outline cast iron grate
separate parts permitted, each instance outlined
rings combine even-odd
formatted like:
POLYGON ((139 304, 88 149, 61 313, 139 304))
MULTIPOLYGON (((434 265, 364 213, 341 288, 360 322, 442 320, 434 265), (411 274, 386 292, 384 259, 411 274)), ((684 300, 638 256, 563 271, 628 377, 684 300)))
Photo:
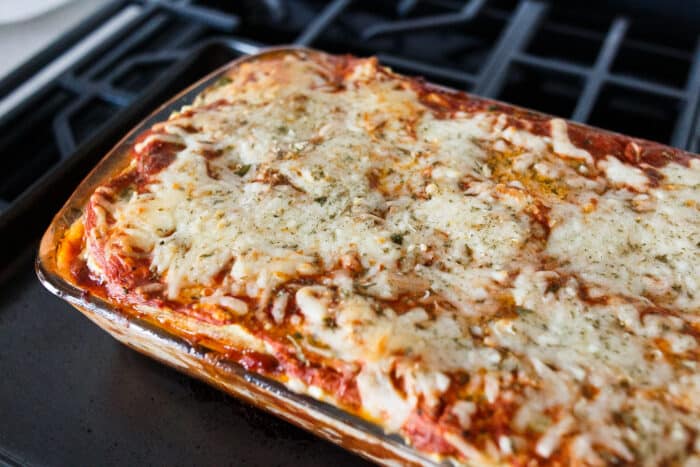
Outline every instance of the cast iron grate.
POLYGON ((590 6, 583 10, 574 3, 563 4, 536 0, 377 0, 370 2, 346 0, 321 1, 315 0, 243 0, 235 3, 223 0, 117 0, 34 59, 0 82, 0 99, 49 64, 50 60, 114 17, 130 10, 131 17, 120 29, 0 119, 0 151, 3 155, 0 174, 0 208, 7 208, 43 174, 55 168, 129 106, 147 86, 167 74, 178 61, 205 44, 218 41, 240 54, 255 52, 261 46, 296 43, 334 52, 378 55, 381 61, 404 73, 424 76, 429 80, 562 116, 693 150, 700 144, 700 127, 697 114, 700 95, 700 49, 698 31, 658 26, 651 18, 590 6))

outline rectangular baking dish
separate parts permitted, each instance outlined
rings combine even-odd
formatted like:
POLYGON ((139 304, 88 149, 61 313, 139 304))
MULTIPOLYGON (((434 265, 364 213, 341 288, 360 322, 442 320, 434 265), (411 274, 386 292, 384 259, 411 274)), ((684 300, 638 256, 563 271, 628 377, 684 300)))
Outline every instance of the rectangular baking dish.
MULTIPOLYGON (((56 250, 66 231, 82 213, 87 200, 95 189, 127 165, 130 149, 139 134, 150 128, 155 123, 166 120, 171 113, 190 103, 200 93, 232 69, 244 63, 257 60, 268 55, 287 52, 290 48, 276 48, 236 60, 212 73, 180 93, 159 108, 122 139, 102 160, 83 181, 55 217, 42 239, 36 263, 37 274, 43 285, 53 293, 67 301, 94 322, 124 344, 167 365, 201 380, 251 404, 278 416, 319 436, 380 464, 421 465, 434 465, 439 461, 419 453, 406 444, 399 436, 385 434, 380 427, 328 404, 293 392, 277 381, 246 370, 241 366, 225 359, 215 351, 188 341, 153 323, 137 317, 116 305, 84 291, 62 275, 57 266, 56 250)), ((518 113, 534 120, 549 118, 544 115, 497 102, 470 96, 474 102, 492 104, 502 111, 518 113)), ((645 141, 646 146, 656 150, 679 151, 645 141)), ((636 141, 626 137, 619 137, 629 141, 636 141)), ((303 49, 312 54, 313 50, 303 49)))

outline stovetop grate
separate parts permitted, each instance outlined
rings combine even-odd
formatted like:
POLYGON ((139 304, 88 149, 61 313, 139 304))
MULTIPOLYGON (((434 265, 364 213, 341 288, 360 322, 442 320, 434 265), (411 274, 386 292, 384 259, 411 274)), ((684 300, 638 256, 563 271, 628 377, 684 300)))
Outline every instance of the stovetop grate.
POLYGON ((26 80, 47 67, 50 61, 116 17, 126 17, 123 26, 0 119, 0 208, 7 207, 44 173, 57 166, 140 95, 141 91, 197 46, 213 41, 224 41, 242 54, 254 52, 263 46, 294 43, 332 52, 377 55, 382 62, 404 73, 425 76, 428 80, 580 121, 697 151, 700 132, 697 113, 700 96, 700 48, 697 32, 659 27, 647 18, 610 12, 604 8, 557 4, 534 0, 469 0, 329 1, 170 1, 122 0, 113 2, 39 56, 0 82, 0 99, 9 95, 26 80))

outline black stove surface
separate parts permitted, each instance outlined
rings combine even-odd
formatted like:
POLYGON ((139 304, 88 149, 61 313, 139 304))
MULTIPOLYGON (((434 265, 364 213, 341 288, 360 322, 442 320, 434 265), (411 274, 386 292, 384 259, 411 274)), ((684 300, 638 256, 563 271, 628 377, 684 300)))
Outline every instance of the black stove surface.
POLYGON ((162 464, 175 465, 359 465, 361 459, 123 347, 39 285, 32 267, 38 239, 51 217, 91 167, 137 122, 174 93, 226 62, 265 46, 296 43, 335 53, 374 54, 400 72, 425 76, 428 80, 568 118, 697 151, 700 144, 699 102, 700 98, 700 8, 680 0, 664 2, 657 12, 652 2, 551 2, 531 0, 337 0, 329 2, 310 0, 171 1, 123 0, 115 1, 0 82, 0 99, 7 97, 90 34, 119 19, 120 26, 88 52, 0 117, 0 236, 5 247, 0 253, 0 418, 0 465, 51 465, 162 464))

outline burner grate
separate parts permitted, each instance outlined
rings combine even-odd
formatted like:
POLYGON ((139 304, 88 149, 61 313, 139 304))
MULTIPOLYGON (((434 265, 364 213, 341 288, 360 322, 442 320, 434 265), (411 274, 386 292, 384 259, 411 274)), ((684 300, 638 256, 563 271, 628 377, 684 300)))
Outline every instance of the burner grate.
POLYGON ((694 150, 700 145, 700 122, 697 115, 700 96, 700 48, 697 31, 664 27, 648 17, 575 2, 565 4, 535 0, 376 0, 372 2, 345 0, 277 0, 228 2, 224 0, 121 0, 113 2, 43 53, 0 82, 0 98, 7 97, 26 80, 48 67, 53 58, 77 45, 81 39, 117 17, 126 17, 120 27, 0 119, 0 150, 7 155, 22 154, 22 158, 4 157, 0 179, 0 209, 6 208, 41 175, 53 169, 124 111, 149 85, 156 82, 194 49, 219 40, 241 53, 255 52, 261 46, 294 43, 337 53, 376 54, 382 62, 404 73, 418 75, 442 84, 580 121, 694 150))

